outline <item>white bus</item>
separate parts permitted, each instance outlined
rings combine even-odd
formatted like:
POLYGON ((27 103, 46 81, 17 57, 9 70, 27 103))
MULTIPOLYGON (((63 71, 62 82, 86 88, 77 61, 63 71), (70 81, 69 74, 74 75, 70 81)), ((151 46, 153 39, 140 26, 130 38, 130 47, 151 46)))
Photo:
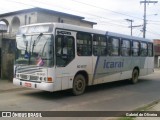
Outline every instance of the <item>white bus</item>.
POLYGON ((15 61, 14 70, 14 74, 13 83, 20 86, 38 89, 52 92, 61 90, 72 89, 73 95, 79 95, 84 93, 86 86, 98 84, 120 80, 129 79, 132 83, 136 83, 138 81, 138 77, 150 74, 154 71, 153 43, 151 40, 135 37, 104 31, 61 23, 43 23, 37 24, 28 25, 20 27, 16 37, 16 41, 17 45, 15 61))

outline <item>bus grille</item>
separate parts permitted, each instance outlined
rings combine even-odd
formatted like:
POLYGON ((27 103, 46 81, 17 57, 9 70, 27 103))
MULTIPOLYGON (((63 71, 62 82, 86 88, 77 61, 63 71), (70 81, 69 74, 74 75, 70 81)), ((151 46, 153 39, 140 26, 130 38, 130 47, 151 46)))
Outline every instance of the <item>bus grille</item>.
POLYGON ((32 80, 30 81, 34 80, 32 81, 37 80, 38 80, 38 76, 27 75, 21 74, 20 77, 20 79, 25 80, 32 80))
POLYGON ((20 77, 22 79, 27 80, 27 75, 21 74, 20 77))
POLYGON ((30 80, 38 80, 38 76, 30 76, 30 80))

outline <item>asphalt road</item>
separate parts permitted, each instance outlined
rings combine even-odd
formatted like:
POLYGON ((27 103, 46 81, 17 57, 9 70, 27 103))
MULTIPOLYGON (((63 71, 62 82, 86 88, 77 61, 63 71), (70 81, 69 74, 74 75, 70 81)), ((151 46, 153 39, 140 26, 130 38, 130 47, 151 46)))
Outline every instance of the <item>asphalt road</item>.
MULTIPOLYGON (((87 88, 85 94, 78 96, 72 96, 72 94, 68 91, 64 91, 56 92, 52 93, 43 91, 29 89, 25 90, 17 91, 18 90, 1 93, 0 94, 0 111, 129 111, 145 105, 152 102, 152 101, 160 99, 160 71, 156 70, 155 73, 147 76, 143 77, 140 78, 138 83, 134 85, 130 84, 127 80, 122 81, 114 82, 101 85, 92 86, 87 88)), ((93 118, 93 120, 96 119, 101 119, 99 118, 93 118)), ((71 118, 65 118, 69 120, 71 118)), ((105 118, 100 118, 103 119, 107 119, 105 118)))

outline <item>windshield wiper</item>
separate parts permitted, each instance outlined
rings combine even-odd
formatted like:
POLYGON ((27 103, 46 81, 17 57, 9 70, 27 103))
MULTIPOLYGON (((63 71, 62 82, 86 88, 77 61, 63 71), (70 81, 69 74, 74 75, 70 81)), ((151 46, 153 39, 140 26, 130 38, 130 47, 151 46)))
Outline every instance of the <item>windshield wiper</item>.
POLYGON ((43 34, 44 33, 40 33, 37 37, 36 40, 34 40, 32 47, 32 55, 33 53, 35 45, 36 46, 43 34))

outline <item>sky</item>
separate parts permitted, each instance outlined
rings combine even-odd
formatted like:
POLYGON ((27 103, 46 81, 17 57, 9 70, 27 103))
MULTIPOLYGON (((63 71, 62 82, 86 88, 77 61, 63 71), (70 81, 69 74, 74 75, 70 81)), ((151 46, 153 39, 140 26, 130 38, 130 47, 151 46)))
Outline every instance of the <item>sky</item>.
MULTIPOLYGON (((39 7, 53 10, 66 13, 80 16, 85 17, 85 20, 87 20, 98 23, 96 24, 98 25, 94 25, 94 29, 98 29, 108 31, 124 34, 130 35, 131 31, 129 27, 131 23, 127 21, 126 20, 126 19, 130 19, 134 21, 132 26, 136 26, 143 25, 144 8, 144 4, 140 4, 140 1, 144 1, 142 0, 0 0, 0 14, 11 12, 19 10, 31 8, 35 7, 39 7)), ((155 4, 147 4, 147 23, 146 34, 146 38, 151 39, 160 39, 160 0, 156 0, 159 2, 155 4)), ((133 30, 133 36, 143 37, 142 26, 140 27, 134 27, 133 30)), ((156 1, 154 0, 147 0, 150 1, 156 1)))

